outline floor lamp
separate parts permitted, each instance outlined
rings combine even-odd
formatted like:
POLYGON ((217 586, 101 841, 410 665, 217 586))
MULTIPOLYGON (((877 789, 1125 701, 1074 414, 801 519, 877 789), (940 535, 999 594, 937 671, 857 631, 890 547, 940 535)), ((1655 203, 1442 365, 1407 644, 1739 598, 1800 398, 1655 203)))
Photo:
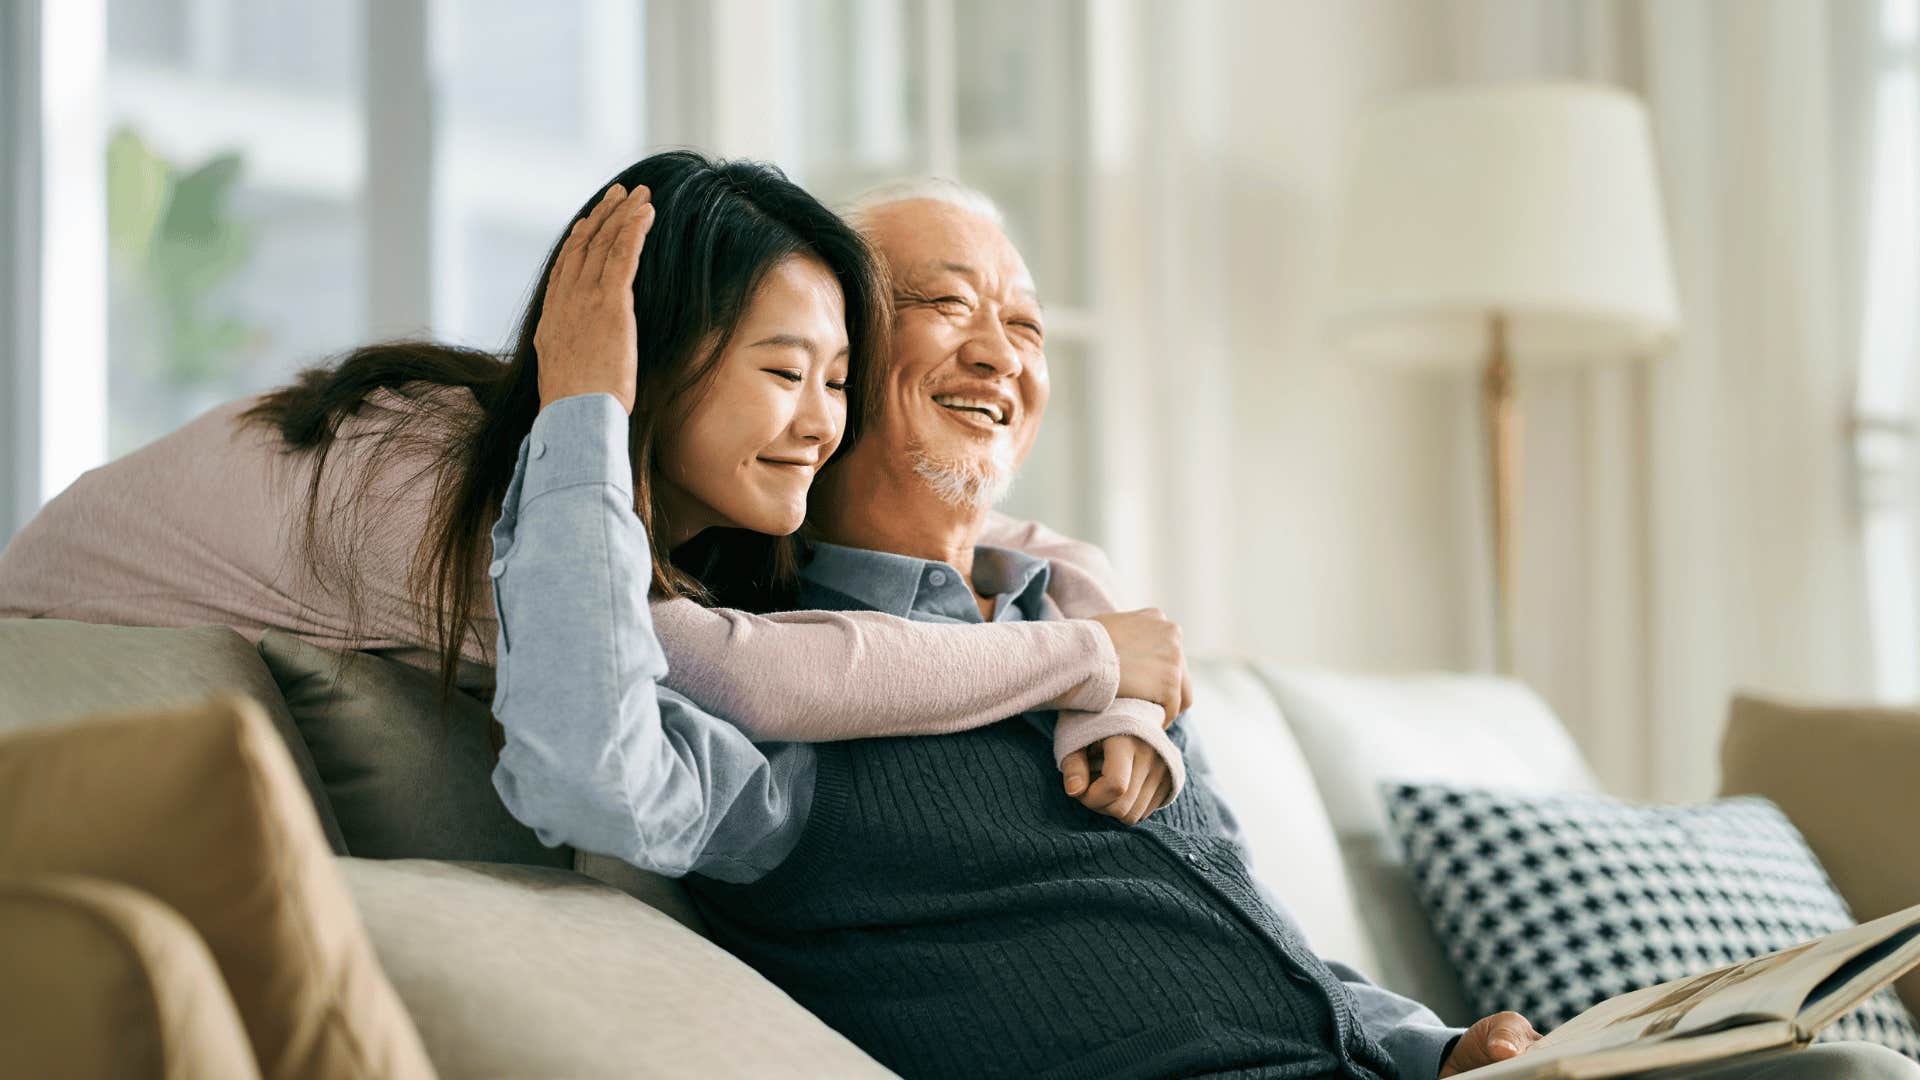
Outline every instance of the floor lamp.
POLYGON ((1638 98, 1606 86, 1572 83, 1491 84, 1424 92, 1393 101, 1365 116, 1351 140, 1328 333, 1339 350, 1358 357, 1404 365, 1479 370, 1488 438, 1495 590, 1495 667, 1511 672, 1520 474, 1520 410, 1513 377, 1519 367, 1649 359, 1670 347, 1680 324, 1648 120, 1638 98))

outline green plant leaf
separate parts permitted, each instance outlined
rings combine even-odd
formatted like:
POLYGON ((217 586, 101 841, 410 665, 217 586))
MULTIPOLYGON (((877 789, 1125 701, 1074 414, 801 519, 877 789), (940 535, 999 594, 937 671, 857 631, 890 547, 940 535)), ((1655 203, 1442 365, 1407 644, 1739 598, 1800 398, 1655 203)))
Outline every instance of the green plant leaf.
POLYGON ((214 232, 221 226, 226 200, 242 170, 242 160, 237 153, 229 152, 218 155, 177 179, 163 225, 165 232, 178 236, 201 236, 214 232))
POLYGON ((174 169, 151 150, 132 128, 121 127, 112 135, 107 148, 107 192, 110 248, 138 265, 148 257, 159 220, 167 205, 173 181, 174 169))

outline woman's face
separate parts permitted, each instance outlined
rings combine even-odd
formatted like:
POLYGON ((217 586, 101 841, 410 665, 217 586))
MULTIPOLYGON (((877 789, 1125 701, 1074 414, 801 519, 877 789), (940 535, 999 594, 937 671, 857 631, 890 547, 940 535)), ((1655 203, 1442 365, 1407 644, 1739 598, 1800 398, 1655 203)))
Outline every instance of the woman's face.
POLYGON ((829 269, 815 257, 794 256, 769 270, 716 366, 707 389, 665 435, 661 446, 658 499, 673 533, 665 539, 675 547, 709 526, 731 526, 779 536, 795 531, 804 519, 808 490, 817 471, 838 446, 845 426, 849 347, 841 289, 829 269))

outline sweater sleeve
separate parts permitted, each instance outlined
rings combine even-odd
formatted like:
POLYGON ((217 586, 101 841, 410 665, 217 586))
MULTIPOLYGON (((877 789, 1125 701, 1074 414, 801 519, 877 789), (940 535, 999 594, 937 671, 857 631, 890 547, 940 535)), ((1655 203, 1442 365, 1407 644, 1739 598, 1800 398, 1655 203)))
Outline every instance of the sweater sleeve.
POLYGON ((1111 705, 1119 677, 1118 662, 1105 630, 1089 621, 1022 622, 969 625, 927 625, 872 612, 794 611, 763 615, 702 607, 688 599, 653 603, 652 617, 668 663, 665 684, 715 715, 724 716, 757 740, 822 742, 853 738, 950 733, 982 726, 1030 709, 1099 710, 1111 705))
MULTIPOLYGON (((1048 559, 1051 569, 1048 595, 1066 619, 1079 619, 1116 610, 1111 590, 1116 575, 1109 559, 1099 547, 1066 536, 1035 522, 1028 522, 993 513, 981 541, 1048 559)), ((1054 752, 1057 766, 1070 754, 1116 735, 1131 735, 1150 745, 1167 764, 1173 781, 1168 801, 1178 796, 1187 779, 1183 755, 1167 736, 1165 711, 1158 703, 1120 697, 1103 709, 1061 709, 1055 728, 1054 752)))

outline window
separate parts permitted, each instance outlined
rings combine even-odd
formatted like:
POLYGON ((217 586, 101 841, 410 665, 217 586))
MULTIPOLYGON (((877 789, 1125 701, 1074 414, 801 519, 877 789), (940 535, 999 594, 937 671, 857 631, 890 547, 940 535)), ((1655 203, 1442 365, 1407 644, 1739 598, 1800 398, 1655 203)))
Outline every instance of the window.
POLYGON ((1017 516, 1037 518, 1075 536, 1097 533, 1096 485, 1085 481, 1091 435, 1084 383, 1089 366, 1097 363, 1088 208, 1093 204, 1087 147, 1091 123, 1086 3, 1033 4, 1022 0, 790 0, 782 22, 795 29, 782 70, 792 74, 781 96, 798 112, 794 160, 783 163, 794 178, 831 204, 845 200, 874 184, 904 175, 935 174, 959 180, 992 196, 1006 217, 1009 234, 1026 258, 1047 309, 1048 361, 1054 390, 1046 424, 1003 509, 1017 516))
POLYGON ((945 174, 982 189, 1000 203, 1047 302, 1053 409, 1007 509, 1098 539, 1097 486, 1084 481, 1092 435, 1084 392, 1102 357, 1091 241, 1089 0, 1034 5, 1017 0, 566 0, 531 5, 512 0, 28 0, 48 30, 8 47, 32 60, 43 101, 24 105, 8 146, 39 165, 40 190, 7 194, 40 232, 8 269, 42 290, 22 302, 35 322, 4 375, 36 391, 15 446, 21 478, 0 492, 0 538, 84 470, 163 435, 216 403, 284 383, 295 371, 368 341, 413 333, 495 350, 505 345, 549 247, 584 195, 657 143, 771 157, 829 203, 901 174, 945 174))
POLYGON ((1914 203, 1920 190, 1920 32, 1920 0, 1881 0, 1879 69, 1876 79, 1864 305, 1854 435, 1861 494, 1863 540, 1877 692, 1886 700, 1912 700, 1920 691, 1920 589, 1916 588, 1915 564, 1920 552, 1913 511, 1920 498, 1912 465, 1915 425, 1912 373, 1920 355, 1913 284, 1920 279, 1920 220, 1914 203))
POLYGON ((431 5, 432 51, 438 62, 439 142, 433 165, 437 229, 432 273, 434 333, 442 339, 489 349, 505 349, 549 249, 588 194, 645 152, 644 5, 630 0, 553 0, 534 5, 515 0, 439 0, 431 5))
POLYGON ((364 10, 356 3, 315 5, 286 1, 153 4, 138 0, 112 0, 107 6, 105 174, 108 257, 106 455, 111 458, 149 442, 219 402, 283 382, 296 368, 360 341, 365 329, 364 131, 359 104, 364 10))

